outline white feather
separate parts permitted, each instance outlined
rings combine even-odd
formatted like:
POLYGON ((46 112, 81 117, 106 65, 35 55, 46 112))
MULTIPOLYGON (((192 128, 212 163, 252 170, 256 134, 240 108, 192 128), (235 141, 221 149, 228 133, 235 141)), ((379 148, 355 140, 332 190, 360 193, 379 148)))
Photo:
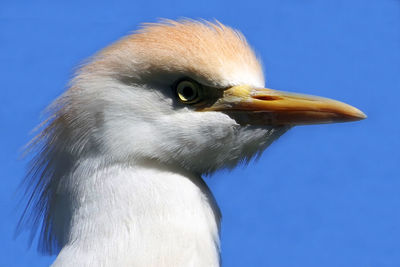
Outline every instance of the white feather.
MULTIPOLYGON (((219 247, 218 234, 219 212, 212 199, 207 187, 202 183, 200 178, 178 169, 170 169, 147 161, 129 166, 125 164, 115 164, 111 167, 101 168, 93 166, 93 160, 88 160, 80 165, 69 177, 69 184, 64 186, 63 191, 67 192, 72 211, 71 223, 67 229, 63 229, 65 244, 53 266, 215 266, 219 265, 218 255, 219 247), (94 170, 92 174, 87 175, 88 165, 94 170)), ((61 212, 65 212, 65 205, 61 203, 61 212)), ((71 210, 66 212, 71 215, 71 210)))

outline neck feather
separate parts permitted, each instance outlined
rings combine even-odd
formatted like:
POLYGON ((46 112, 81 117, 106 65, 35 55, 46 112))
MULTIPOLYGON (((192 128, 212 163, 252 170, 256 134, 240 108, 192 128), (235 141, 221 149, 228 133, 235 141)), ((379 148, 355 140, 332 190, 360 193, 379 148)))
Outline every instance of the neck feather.
POLYGON ((218 209, 211 193, 201 177, 182 172, 177 169, 164 167, 150 163, 131 165, 115 164, 111 167, 101 168, 87 176, 87 167, 84 163, 73 172, 56 200, 54 230, 60 234, 62 249, 54 264, 56 266, 72 265, 85 266, 101 266, 105 265, 132 266, 219 266, 219 245, 218 230, 220 217, 218 209))

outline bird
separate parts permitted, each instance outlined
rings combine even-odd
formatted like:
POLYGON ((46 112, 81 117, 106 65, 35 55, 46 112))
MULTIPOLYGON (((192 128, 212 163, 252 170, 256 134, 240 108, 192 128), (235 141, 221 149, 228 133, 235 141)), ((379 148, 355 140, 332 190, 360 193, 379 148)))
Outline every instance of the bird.
POLYGON ((26 152, 32 156, 24 182, 26 204, 17 229, 30 229, 32 238, 39 232, 38 248, 42 253, 57 254, 52 266, 221 266, 219 233, 221 214, 218 204, 202 177, 221 169, 231 169, 258 156, 274 141, 294 126, 327 123, 357 121, 367 117, 361 110, 344 103, 326 98, 274 90, 265 87, 264 73, 260 61, 242 33, 217 21, 184 19, 166 20, 144 24, 137 30, 100 51, 80 66, 70 82, 67 90, 46 109, 46 118, 38 128, 36 135, 26 147, 26 152))

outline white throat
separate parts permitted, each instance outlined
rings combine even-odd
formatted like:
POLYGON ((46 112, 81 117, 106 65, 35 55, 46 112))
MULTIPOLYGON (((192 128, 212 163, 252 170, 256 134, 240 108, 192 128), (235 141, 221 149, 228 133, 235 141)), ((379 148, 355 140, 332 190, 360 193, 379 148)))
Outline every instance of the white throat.
POLYGON ((70 175, 68 184, 62 187, 67 190, 58 196, 56 208, 58 215, 54 226, 56 231, 63 235, 62 249, 53 266, 200 266, 219 266, 219 242, 218 231, 220 215, 212 195, 201 177, 185 173, 180 170, 166 167, 153 163, 142 163, 128 166, 123 164, 115 164, 111 167, 99 168, 92 165, 93 173, 87 173, 87 164, 83 163, 70 175), (66 221, 70 221, 69 226, 62 223, 66 221), (66 210, 65 204, 72 203, 66 210))

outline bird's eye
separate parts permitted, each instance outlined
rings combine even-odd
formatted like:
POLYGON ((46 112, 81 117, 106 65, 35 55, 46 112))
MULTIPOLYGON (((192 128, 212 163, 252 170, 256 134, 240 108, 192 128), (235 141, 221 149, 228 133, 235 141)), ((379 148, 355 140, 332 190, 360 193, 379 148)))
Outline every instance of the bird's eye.
POLYGON ((179 82, 176 87, 176 92, 181 102, 190 104, 193 103, 197 102, 200 98, 200 93, 201 86, 195 82, 186 80, 179 82))

